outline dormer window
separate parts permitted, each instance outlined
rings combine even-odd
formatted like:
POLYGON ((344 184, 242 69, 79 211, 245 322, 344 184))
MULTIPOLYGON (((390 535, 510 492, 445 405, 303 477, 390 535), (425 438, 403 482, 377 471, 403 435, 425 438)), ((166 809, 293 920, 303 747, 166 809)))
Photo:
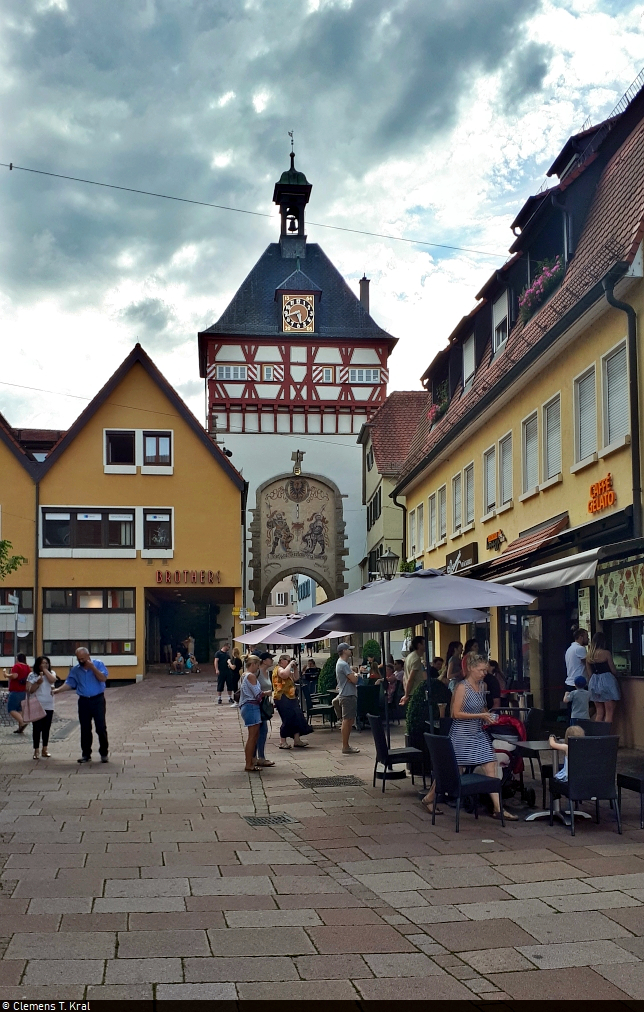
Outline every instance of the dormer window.
POLYGON ((475 369, 475 354, 474 335, 472 334, 463 342, 463 390, 468 389, 471 385, 474 377, 475 369))
POLYGON ((494 302, 492 306, 493 346, 494 354, 502 348, 507 340, 509 330, 508 311, 508 293, 506 289, 494 302))

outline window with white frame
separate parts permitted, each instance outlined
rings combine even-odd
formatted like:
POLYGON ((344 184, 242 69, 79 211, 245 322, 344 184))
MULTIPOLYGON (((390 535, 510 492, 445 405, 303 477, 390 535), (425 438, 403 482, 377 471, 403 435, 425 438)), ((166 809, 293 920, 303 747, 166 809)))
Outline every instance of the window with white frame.
POLYGON ((538 433, 538 418, 536 412, 523 422, 523 492, 527 493, 535 489, 539 483, 538 433))
POLYGON ((509 330, 508 309, 508 293, 506 289, 493 303, 492 308, 493 351, 496 352, 504 345, 507 339, 509 330))
POLYGON ((603 359, 604 426, 604 445, 608 446, 622 440, 629 432, 629 407, 627 354, 626 345, 623 344, 603 359))
POLYGON ((442 541, 446 539, 447 531, 447 510, 446 487, 445 485, 438 490, 438 510, 439 532, 439 540, 442 541))
POLYGON ((353 368, 349 370, 349 382, 354 384, 367 383, 380 383, 380 369, 359 368, 353 369, 353 368))
POLYGON ((275 596, 276 600, 276 606, 285 606, 287 603, 287 592, 276 592, 275 596))
POLYGON ((226 380, 247 381, 247 365, 217 365, 217 380, 226 380))
POLYGON ((475 371, 475 352, 474 335, 472 334, 463 342, 463 387, 466 388, 472 382, 475 371))
POLYGON ((500 501, 502 506, 506 505, 511 502, 513 494, 512 444, 512 434, 510 433, 501 439, 499 443, 499 461, 500 483, 500 501))
POLYGON ((424 503, 419 503, 416 509, 417 546, 417 552, 419 553, 424 551, 424 503))
POLYGON ((468 526, 474 523, 475 515, 474 473, 474 464, 470 463, 464 470, 464 513, 465 525, 468 526))
POLYGON ((543 413, 544 467, 544 480, 548 481, 560 474, 562 467, 561 432, 561 413, 560 396, 558 395, 544 406, 543 413))
POLYGON ((322 383, 333 383, 333 371, 332 367, 325 367, 322 371, 322 383))
POLYGON ((428 532, 429 540, 429 548, 433 547, 436 543, 437 521, 437 513, 436 494, 434 493, 429 498, 428 505, 429 509, 428 518, 429 528, 428 532))
POLYGON ((575 380, 574 397, 575 423, 575 451, 576 461, 580 462, 592 456, 597 450, 596 388, 595 369, 593 365, 584 375, 575 380))
POLYGON ((409 514, 409 550, 408 554, 410 558, 414 558, 416 553, 416 514, 414 509, 409 514))
POLYGON ((459 533, 462 526, 462 475, 459 473, 452 478, 452 515, 453 533, 459 533))
POLYGON ((492 447, 483 454, 484 485, 483 492, 483 499, 484 515, 491 513, 496 507, 496 456, 495 447, 492 447))
POLYGON ((266 382, 274 382, 274 365, 264 365, 262 370, 263 374, 263 380, 266 382))

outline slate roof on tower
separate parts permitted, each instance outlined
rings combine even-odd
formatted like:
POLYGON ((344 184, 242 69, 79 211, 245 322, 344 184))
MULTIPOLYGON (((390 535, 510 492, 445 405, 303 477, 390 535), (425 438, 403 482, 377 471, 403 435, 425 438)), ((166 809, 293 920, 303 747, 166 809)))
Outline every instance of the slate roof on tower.
MULTIPOLYGON (((253 337, 281 335, 281 313, 275 302, 275 291, 283 284, 289 268, 288 259, 284 258, 279 243, 271 243, 246 278, 219 320, 200 334, 200 347, 202 335, 224 335, 253 337)), ((321 291, 322 295, 316 310, 316 335, 323 338, 339 338, 343 340, 385 340, 393 348, 397 340, 377 325, 319 245, 306 243, 306 255, 301 265, 306 271, 306 275, 300 270, 299 274, 314 283, 314 292, 321 291)))

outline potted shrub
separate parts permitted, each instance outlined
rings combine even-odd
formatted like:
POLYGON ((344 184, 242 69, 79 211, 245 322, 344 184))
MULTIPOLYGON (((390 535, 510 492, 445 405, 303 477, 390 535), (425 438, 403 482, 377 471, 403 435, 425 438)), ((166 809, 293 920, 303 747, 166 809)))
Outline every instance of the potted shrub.
POLYGON ((381 661, 381 652, 379 643, 373 639, 369 639, 364 644, 362 650, 362 657, 365 662, 370 656, 379 664, 381 661))
POLYGON ((318 679, 318 686, 317 690, 318 694, 329 692, 334 692, 336 688, 336 666, 338 659, 338 653, 332 653, 325 663, 318 679))
POLYGON ((430 768, 429 757, 424 738, 424 733, 428 731, 428 708, 426 683, 422 682, 413 692, 407 704, 406 711, 406 723, 405 746, 414 747, 422 751, 423 757, 407 765, 414 775, 421 776, 428 773, 430 768))

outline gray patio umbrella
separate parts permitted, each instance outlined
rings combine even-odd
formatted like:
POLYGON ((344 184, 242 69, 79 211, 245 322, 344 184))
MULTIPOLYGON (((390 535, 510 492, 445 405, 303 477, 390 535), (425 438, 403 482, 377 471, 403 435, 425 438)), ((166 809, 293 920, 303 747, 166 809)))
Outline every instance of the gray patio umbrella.
POLYGON ((376 581, 341 598, 325 602, 289 626, 289 635, 306 638, 316 630, 332 629, 340 632, 387 631, 424 623, 433 618, 460 624, 461 616, 469 610, 505 606, 525 606, 533 601, 535 595, 508 586, 456 576, 449 576, 430 569, 403 574, 389 581, 383 580, 376 581))

